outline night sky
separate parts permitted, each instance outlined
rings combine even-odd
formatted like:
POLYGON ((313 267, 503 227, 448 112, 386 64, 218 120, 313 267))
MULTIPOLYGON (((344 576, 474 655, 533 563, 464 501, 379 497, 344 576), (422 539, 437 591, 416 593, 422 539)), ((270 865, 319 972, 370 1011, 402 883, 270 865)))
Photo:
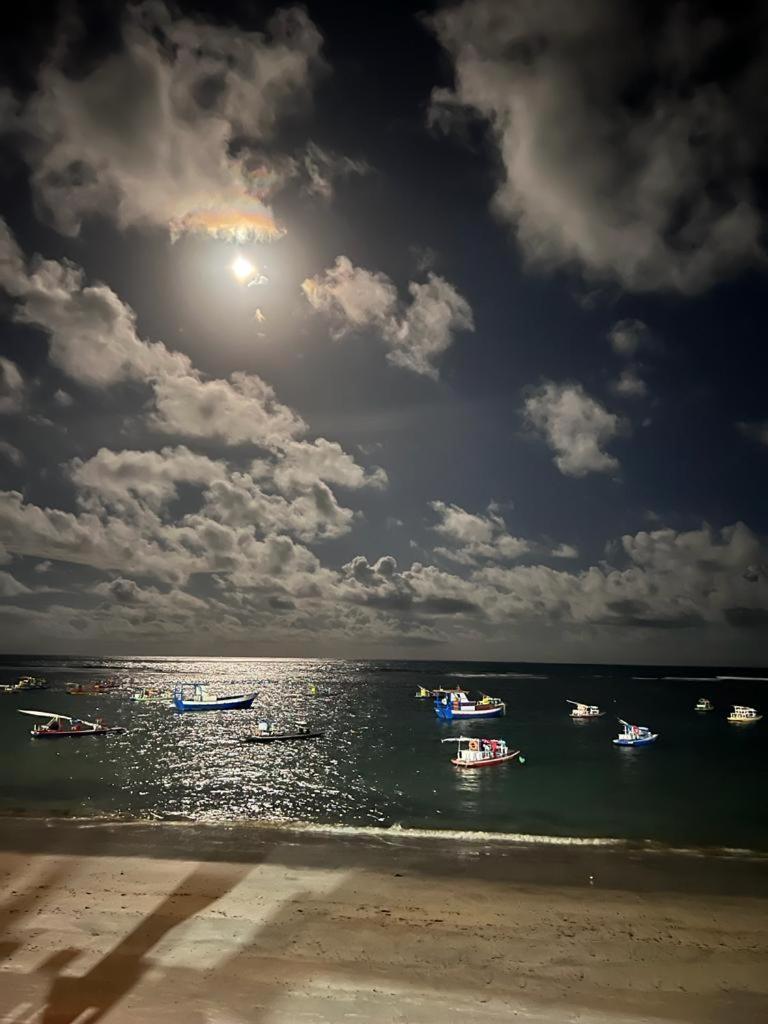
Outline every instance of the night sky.
POLYGON ((0 96, 0 648, 7 652, 328 656, 733 664, 768 664, 768 447, 765 166, 768 118, 768 5, 482 0, 449 5, 311 3, 302 7, 241 3, 146 3, 27 3, 5 18, 0 96))

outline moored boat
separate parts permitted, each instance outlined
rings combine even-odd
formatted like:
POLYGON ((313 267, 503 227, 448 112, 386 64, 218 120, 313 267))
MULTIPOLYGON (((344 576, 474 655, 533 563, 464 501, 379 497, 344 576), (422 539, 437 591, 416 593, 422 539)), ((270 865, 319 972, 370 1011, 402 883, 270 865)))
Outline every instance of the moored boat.
POLYGON ((45 724, 35 725, 30 732, 31 737, 37 739, 55 739, 82 738, 90 736, 101 736, 122 734, 127 731, 124 727, 108 726, 101 718, 95 721, 88 721, 50 712, 19 709, 21 713, 46 719, 45 724))
POLYGON ((0 690, 5 693, 13 693, 45 690, 49 688, 47 683, 44 679, 27 676, 22 676, 16 683, 3 685, 0 690))
POLYGON ((173 695, 173 702, 177 710, 181 712, 202 712, 247 709, 251 708, 257 693, 232 695, 220 697, 211 697, 201 684, 195 683, 192 687, 192 697, 185 696, 188 691, 185 687, 177 687, 173 695))
POLYGON ((290 732, 274 732, 274 726, 271 720, 260 720, 258 724, 258 731, 254 734, 243 736, 243 742, 250 743, 270 743, 274 742, 317 739, 323 737, 323 732, 312 730, 306 721, 297 722, 295 730, 290 732))
POLYGON ((472 701, 464 690, 451 690, 435 698, 434 705, 438 718, 445 720, 502 717, 507 709, 505 703, 498 699, 483 695, 479 701, 472 701))
POLYGON ((170 704, 170 696, 157 689, 147 688, 134 692, 129 698, 132 702, 139 703, 157 703, 170 704))
POLYGON ((761 720, 763 716, 757 712, 754 708, 738 705, 734 705, 733 710, 727 717, 728 722, 734 724, 749 724, 761 720))
POLYGON ((570 713, 571 718, 580 720, 589 719, 593 719, 601 717, 605 714, 598 706, 590 705, 570 700, 566 700, 567 703, 574 705, 573 709, 570 713))
POLYGON ((613 744, 625 747, 645 746, 655 742, 658 738, 658 734, 652 733, 649 727, 633 725, 623 720, 619 719, 620 724, 624 727, 617 737, 612 740, 613 744))
POLYGON ((695 706, 695 711, 700 712, 708 712, 714 710, 714 705, 707 697, 699 698, 695 706))
POLYGON ((451 759, 451 763, 457 767, 464 768, 477 768, 491 766, 518 759, 522 764, 524 760, 519 750, 510 751, 505 740, 501 739, 490 739, 471 737, 451 737, 442 739, 442 743, 457 743, 456 757, 451 759))

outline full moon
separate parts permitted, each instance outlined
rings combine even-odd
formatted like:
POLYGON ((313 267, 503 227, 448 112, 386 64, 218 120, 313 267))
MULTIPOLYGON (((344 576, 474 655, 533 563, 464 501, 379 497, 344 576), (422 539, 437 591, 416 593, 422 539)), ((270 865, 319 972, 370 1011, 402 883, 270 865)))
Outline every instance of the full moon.
POLYGON ((242 283, 253 277, 256 272, 256 267, 252 262, 242 255, 238 255, 233 261, 231 265, 231 269, 233 274, 238 281, 242 283))

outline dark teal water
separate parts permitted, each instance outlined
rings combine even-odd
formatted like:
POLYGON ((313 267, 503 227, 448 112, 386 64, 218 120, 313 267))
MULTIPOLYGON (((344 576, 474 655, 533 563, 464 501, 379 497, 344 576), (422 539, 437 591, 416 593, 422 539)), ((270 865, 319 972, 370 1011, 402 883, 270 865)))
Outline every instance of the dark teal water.
POLYGON ((768 676, 765 671, 489 664, 474 663, 189 659, 11 659, 0 659, 0 681, 12 681, 25 672, 47 677, 52 689, 37 694, 0 695, 0 811, 218 820, 289 820, 319 824, 483 831, 562 837, 607 837, 656 841, 674 846, 718 846, 768 850, 765 798, 768 768, 768 679, 716 680, 718 674, 768 676), (256 688, 259 695, 253 712, 181 715, 168 706, 131 704, 132 676, 138 684, 172 688, 175 681, 202 680, 221 694, 256 688), (413 699, 416 686, 456 685, 502 697, 508 704, 507 718, 471 725, 438 722, 429 702, 413 699), (15 713, 20 706, 88 717, 99 716, 130 729, 126 736, 45 743, 29 738, 30 719, 15 713), (525 767, 512 764, 470 773, 450 765, 451 747, 439 739, 460 733, 504 737, 527 756, 525 767), (286 727, 303 717, 325 730, 325 738, 314 743, 247 746, 239 741, 263 713, 286 727), (617 715, 651 727, 661 735, 654 747, 632 750, 613 747, 617 715), (67 696, 66 683, 100 679, 110 674, 124 681, 119 692, 97 697, 67 696), (766 719, 751 726, 731 726, 724 719, 732 703, 745 703, 766 711, 766 719), (600 704, 609 714, 596 722, 573 723, 566 698, 600 704), (711 714, 695 714, 692 704, 703 694, 717 705, 711 714), (309 695, 309 682, 318 685, 319 696, 309 695))

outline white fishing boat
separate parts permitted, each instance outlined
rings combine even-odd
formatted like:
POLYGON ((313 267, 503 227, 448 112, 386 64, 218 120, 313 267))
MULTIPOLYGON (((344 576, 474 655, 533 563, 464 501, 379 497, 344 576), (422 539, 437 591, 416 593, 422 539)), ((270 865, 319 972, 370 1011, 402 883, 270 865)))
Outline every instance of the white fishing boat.
POLYGON ((658 739, 658 734, 652 733, 648 727, 631 724, 623 720, 619 719, 619 723, 624 727, 617 737, 612 740, 613 744, 622 747, 637 747, 650 745, 658 739))
POLYGON ((438 718, 445 720, 479 718, 493 718, 503 716, 506 711, 506 704, 499 699, 483 694, 480 700, 474 701, 469 698, 465 691, 458 689, 444 692, 434 700, 434 707, 438 718))
POLYGON ((580 720, 589 719, 593 719, 601 717, 605 714, 598 706, 590 705, 570 700, 565 701, 574 706, 570 714, 571 718, 580 720))
POLYGON ((708 712, 713 710, 714 706, 712 702, 706 697, 701 697, 697 702, 695 706, 695 711, 700 712, 708 712))
POLYGON ((734 705, 733 710, 727 717, 727 722, 735 724, 749 724, 761 720, 763 716, 757 712, 754 708, 738 705, 734 705))
POLYGON ((129 698, 132 702, 139 703, 162 703, 170 706, 171 702, 170 696, 157 689, 149 688, 145 688, 135 692, 129 698))
POLYGON ((456 757, 451 759, 451 763, 457 767, 464 768, 477 768, 491 766, 518 759, 521 764, 525 762, 519 750, 510 751, 505 740, 501 739, 488 739, 462 736, 445 738, 440 742, 447 743, 457 743, 456 757))

